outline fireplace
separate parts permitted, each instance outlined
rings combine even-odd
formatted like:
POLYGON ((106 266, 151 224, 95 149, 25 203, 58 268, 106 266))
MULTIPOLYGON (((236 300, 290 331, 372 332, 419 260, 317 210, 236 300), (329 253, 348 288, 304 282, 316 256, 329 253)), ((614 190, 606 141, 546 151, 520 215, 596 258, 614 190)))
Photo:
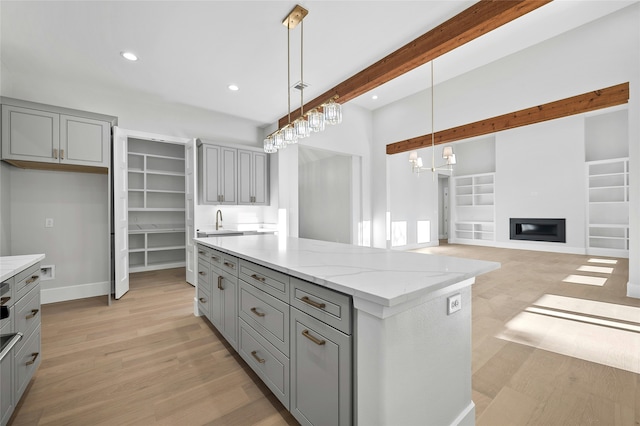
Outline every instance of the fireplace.
POLYGON ((510 239, 515 240, 543 241, 546 242, 557 242, 566 243, 566 230, 565 219, 515 218, 510 218, 510 239))

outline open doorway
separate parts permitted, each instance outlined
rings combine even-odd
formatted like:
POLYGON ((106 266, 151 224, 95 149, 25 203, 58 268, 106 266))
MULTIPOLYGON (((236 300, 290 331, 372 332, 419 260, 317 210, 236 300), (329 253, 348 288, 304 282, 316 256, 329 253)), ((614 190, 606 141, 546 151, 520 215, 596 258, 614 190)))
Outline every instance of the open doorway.
POLYGON ((352 193, 353 160, 351 156, 313 148, 299 146, 299 237, 343 243, 352 244, 352 193))
POLYGON ((438 175, 438 240, 448 240, 449 236, 449 223, 450 219, 449 196, 449 175, 438 175))

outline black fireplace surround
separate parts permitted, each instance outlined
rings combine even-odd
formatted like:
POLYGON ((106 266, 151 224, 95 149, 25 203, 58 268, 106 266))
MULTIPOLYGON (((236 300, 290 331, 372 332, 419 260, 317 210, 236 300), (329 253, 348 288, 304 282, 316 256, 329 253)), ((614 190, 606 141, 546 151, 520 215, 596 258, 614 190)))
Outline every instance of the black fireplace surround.
POLYGON ((514 218, 510 218, 510 239, 515 240, 543 241, 546 242, 557 242, 566 243, 566 219, 514 218))

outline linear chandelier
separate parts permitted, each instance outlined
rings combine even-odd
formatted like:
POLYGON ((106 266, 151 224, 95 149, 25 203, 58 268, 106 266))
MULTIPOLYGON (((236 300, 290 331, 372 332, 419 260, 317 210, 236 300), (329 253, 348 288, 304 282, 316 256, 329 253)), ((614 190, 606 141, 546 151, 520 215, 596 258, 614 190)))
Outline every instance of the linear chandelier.
POLYGON ((283 127, 273 132, 264 139, 264 152, 269 153, 275 153, 279 150, 284 149, 289 145, 297 143, 299 139, 307 138, 314 132, 324 131, 326 123, 332 125, 342 123, 342 112, 341 105, 336 102, 338 95, 332 97, 320 106, 307 112, 304 111, 304 76, 303 72, 304 34, 303 30, 304 26, 303 20, 309 11, 297 4, 282 22, 287 29, 287 75, 288 123, 283 127), (300 23, 300 35, 301 39, 300 46, 300 117, 291 123, 291 84, 290 33, 300 23))
POLYGON ((451 146, 445 146, 443 149, 443 157, 446 161, 445 165, 435 166, 435 140, 434 117, 434 74, 433 59, 431 62, 431 121, 432 163, 430 168, 423 167, 423 162, 421 157, 419 157, 417 151, 412 151, 409 155, 409 161, 411 164, 412 172, 419 174, 422 171, 430 171, 434 173, 438 170, 445 170, 452 171, 453 167, 456 163, 456 157, 451 146))

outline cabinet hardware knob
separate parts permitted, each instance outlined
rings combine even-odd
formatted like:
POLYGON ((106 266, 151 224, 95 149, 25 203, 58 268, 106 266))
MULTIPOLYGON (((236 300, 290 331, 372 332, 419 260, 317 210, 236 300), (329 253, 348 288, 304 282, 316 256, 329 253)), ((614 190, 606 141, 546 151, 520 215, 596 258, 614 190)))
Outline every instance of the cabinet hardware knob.
POLYGON ((250 309, 252 313, 259 317, 263 317, 267 314, 260 312, 258 312, 256 307, 254 307, 250 309))
POLYGON ((25 317, 27 319, 31 319, 35 317, 38 314, 39 310, 40 309, 32 309, 30 314, 25 317))
POLYGON ((208 301, 204 298, 202 297, 198 299, 200 300, 199 301, 202 303, 206 303, 208 301))
POLYGON ((29 366, 30 365, 34 364, 36 360, 39 355, 39 353, 37 352, 31 354, 32 359, 29 361, 27 361, 25 365, 29 366))
POLYGON ((311 335, 308 330, 304 330, 301 334, 313 342, 318 345, 325 345, 326 341, 325 340, 321 340, 311 335))
POLYGON ((228 262, 224 262, 224 265, 230 268, 235 269, 235 264, 228 262))
POLYGON ((199 274, 203 276, 207 274, 203 271, 199 271, 199 274))
POLYGON ((64 149, 60 149, 60 159, 64 159, 64 149))
POLYGON ((252 274, 251 277, 252 278, 256 280, 264 283, 266 281, 264 277, 261 277, 255 274, 252 274))
POLYGON ((324 303, 320 303, 312 300, 307 296, 305 296, 301 298, 301 301, 315 307, 320 309, 324 309, 326 306, 326 304, 324 303))
POLYGON ((218 283, 217 285, 218 289, 223 290, 224 290, 224 287, 222 286, 222 282, 224 278, 223 276, 218 276, 218 283))
POLYGON ((0 306, 4 305, 10 301, 11 299, 11 297, 1 297, 0 300, 0 306))
POLYGON ((39 277, 38 275, 35 275, 33 276, 26 281, 26 284, 31 284, 36 281, 39 277))
POLYGON ((58 152, 57 148, 53 148, 53 157, 54 159, 58 159, 58 152))
POLYGON ((257 356, 257 351, 252 351, 251 354, 256 361, 262 364, 266 363, 265 362, 265 359, 262 359, 257 356))

